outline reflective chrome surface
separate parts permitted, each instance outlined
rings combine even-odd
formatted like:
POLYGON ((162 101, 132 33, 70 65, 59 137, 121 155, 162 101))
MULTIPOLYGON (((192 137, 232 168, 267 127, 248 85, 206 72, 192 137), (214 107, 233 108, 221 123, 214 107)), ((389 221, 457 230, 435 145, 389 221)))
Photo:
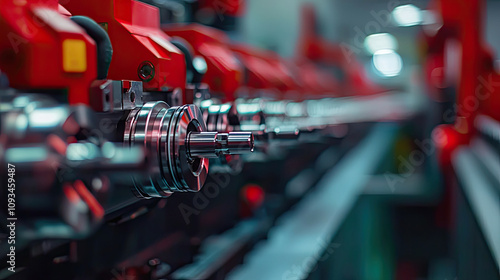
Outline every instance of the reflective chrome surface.
POLYGON ((199 108, 194 105, 185 105, 177 107, 169 107, 165 102, 148 102, 143 107, 133 110, 128 117, 125 126, 124 141, 126 145, 139 145, 145 148, 150 156, 149 176, 136 177, 135 184, 138 194, 143 197, 168 197, 172 192, 181 191, 199 191, 203 185, 207 176, 209 163, 208 159, 228 154, 238 154, 249 153, 253 151, 253 137, 251 133, 238 133, 234 132, 228 133, 208 132, 199 108))

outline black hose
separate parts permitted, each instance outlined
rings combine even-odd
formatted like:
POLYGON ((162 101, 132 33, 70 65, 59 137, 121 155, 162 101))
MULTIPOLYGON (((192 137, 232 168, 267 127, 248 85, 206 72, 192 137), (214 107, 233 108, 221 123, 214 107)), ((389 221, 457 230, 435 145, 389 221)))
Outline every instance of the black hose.
POLYGON ((113 50, 111 42, 109 37, 105 30, 97 23, 93 20, 87 17, 83 16, 74 16, 69 18, 76 23, 85 30, 88 35, 95 41, 97 48, 97 79, 106 79, 109 69, 112 57, 113 50))

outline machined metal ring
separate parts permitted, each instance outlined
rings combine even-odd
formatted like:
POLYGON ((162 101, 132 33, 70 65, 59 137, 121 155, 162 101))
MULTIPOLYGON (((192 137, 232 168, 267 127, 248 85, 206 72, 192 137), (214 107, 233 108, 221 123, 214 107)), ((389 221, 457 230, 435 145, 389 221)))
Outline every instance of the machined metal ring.
POLYGON ((205 182, 208 171, 208 159, 202 158, 191 159, 187 153, 186 140, 189 133, 206 131, 206 127, 201 120, 201 113, 195 105, 185 105, 178 107, 169 107, 164 101, 146 103, 143 107, 135 109, 130 113, 126 121, 124 139, 125 145, 140 145, 144 147, 150 157, 150 164, 148 175, 134 178, 135 186, 139 195, 143 197, 168 197, 172 192, 193 191, 199 191, 205 182))

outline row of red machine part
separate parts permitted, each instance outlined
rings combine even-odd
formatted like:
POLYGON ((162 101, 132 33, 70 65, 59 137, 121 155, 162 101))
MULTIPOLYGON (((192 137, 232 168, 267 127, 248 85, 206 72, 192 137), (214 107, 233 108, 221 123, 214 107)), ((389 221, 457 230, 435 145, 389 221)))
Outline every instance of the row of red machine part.
POLYGON ((443 118, 452 123, 439 126, 434 130, 433 137, 440 151, 440 160, 444 166, 448 166, 454 150, 461 145, 467 145, 474 136, 486 129, 485 124, 500 121, 500 96, 499 92, 500 76, 494 66, 494 55, 484 38, 484 19, 486 8, 486 1, 482 0, 464 1, 459 2, 446 0, 437 0, 430 3, 430 9, 436 12, 441 17, 442 25, 437 31, 429 34, 424 34, 423 39, 427 47, 427 56, 424 65, 431 94, 433 98, 440 102, 448 101, 454 105, 443 112, 443 118), (456 91, 456 96, 445 96, 450 92, 456 91))
POLYGON ((179 41, 187 48, 193 57, 202 57, 207 65, 200 82, 208 85, 212 96, 229 103, 239 97, 249 98, 268 97, 298 101, 328 97, 372 94, 383 91, 366 77, 362 65, 345 55, 339 47, 322 39, 314 33, 314 15, 312 9, 306 9, 304 25, 296 59, 284 59, 274 52, 232 42, 223 31, 196 24, 160 26, 158 9, 143 3, 131 0, 113 0, 65 1, 60 4, 55 0, 33 0, 25 1, 1 0, 0 34, 4 37, 0 42, 0 68, 7 76, 13 88, 26 89, 57 89, 66 90, 69 104, 91 104, 89 89, 97 76, 96 51, 95 44, 82 28, 67 18, 73 15, 82 15, 93 19, 107 31, 113 47, 113 55, 106 79, 113 80, 143 81, 144 91, 168 92, 179 89, 183 92, 181 104, 193 103, 193 96, 186 93, 186 74, 187 68, 184 55, 171 41, 179 41), (343 72, 342 80, 336 78, 331 71, 318 67, 314 62, 320 62, 330 68, 335 68, 343 72))
MULTIPOLYGON (((54 157, 57 174, 50 172, 52 157, 40 162, 18 159, 17 173, 26 185, 45 186, 32 190, 34 198, 50 189, 59 192, 60 188, 49 188, 59 183, 68 186, 60 196, 69 201, 63 211, 52 209, 62 225, 69 225, 69 232, 88 233, 90 222, 69 221, 64 216, 78 205, 77 192, 85 201, 97 221, 102 221, 104 213, 128 216, 119 209, 122 196, 129 202, 129 188, 116 187, 131 184, 130 177, 134 176, 134 194, 139 197, 167 197, 175 191, 199 191, 207 178, 209 158, 215 158, 225 164, 237 155, 253 151, 253 135, 266 130, 259 121, 257 130, 237 131, 208 124, 210 118, 203 120, 199 109, 191 103, 209 98, 214 102, 232 102, 239 98, 258 98, 295 101, 354 95, 367 95, 383 91, 365 77, 362 66, 344 54, 340 48, 323 40, 313 32, 314 17, 311 9, 305 11, 306 19, 297 58, 286 60, 275 53, 232 42, 222 31, 200 25, 160 26, 159 9, 135 0, 98 0, 78 1, 36 0, 0 0, 0 69, 7 78, 16 95, 0 111, 7 110, 3 123, 16 123, 12 126, 2 125, 2 145, 11 150, 29 153, 29 147, 41 150, 54 157), (55 105, 51 101, 42 117, 57 118, 50 127, 45 121, 40 128, 26 131, 26 127, 10 120, 25 120, 32 112, 13 104, 18 94, 37 93, 58 101, 55 105), (84 146, 96 151, 95 156, 69 158, 69 151, 84 146), (105 158, 106 149, 132 157, 135 151, 138 156, 128 161, 105 158), (336 79, 333 73, 317 66, 316 61, 343 72, 343 79, 336 79), (112 187, 94 189, 95 197, 80 186, 93 186, 95 181, 112 187), (111 120, 110 131, 104 132, 101 120, 111 120), (91 132, 96 129, 101 136, 97 140, 91 132), (74 129, 66 132, 67 124, 74 124, 74 129), (63 131, 58 135, 60 121, 63 131), (39 175, 52 177, 40 179, 39 175), (143 94, 138 102, 137 94, 143 94)), ((35 94, 24 100, 41 105, 39 109, 46 109, 35 94)), ((263 135, 281 134, 288 137, 283 126, 278 130, 266 131, 263 135)), ((291 135, 297 139, 297 130, 293 127, 291 135)), ((32 204, 27 204, 26 211, 30 211, 32 204)), ((5 156, 6 163, 14 160, 5 156)), ((262 99, 254 101, 259 106, 262 99)), ((138 197, 131 197, 135 203, 138 197)))

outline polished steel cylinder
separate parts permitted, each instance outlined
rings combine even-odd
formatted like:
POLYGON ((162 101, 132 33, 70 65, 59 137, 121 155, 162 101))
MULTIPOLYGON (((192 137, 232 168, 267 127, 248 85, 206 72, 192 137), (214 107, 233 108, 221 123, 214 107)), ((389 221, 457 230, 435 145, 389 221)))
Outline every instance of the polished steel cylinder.
POLYGON ((214 158, 224 155, 234 155, 251 153, 254 148, 254 141, 252 133, 248 132, 232 132, 228 133, 208 132, 193 132, 189 134, 187 139, 189 152, 191 157, 214 158))
POLYGON ((231 132, 227 134, 227 140, 226 147, 227 145, 227 150, 225 154, 235 155, 236 154, 247 154, 253 152, 254 146, 254 140, 252 132, 231 132))
POLYGON ((126 121, 124 139, 126 145, 142 146, 148 152, 150 165, 148 176, 136 178, 135 183, 138 195, 145 197, 167 197, 173 192, 199 191, 203 185, 207 176, 209 163, 208 158, 213 158, 225 155, 233 155, 253 152, 253 137, 251 133, 228 133, 208 132, 199 108, 194 105, 185 105, 177 107, 170 107, 164 102, 159 102, 148 102, 143 107, 133 110, 126 121))
POLYGON ((199 158, 193 159, 188 156, 186 140, 190 132, 199 132, 207 130, 201 118, 201 113, 195 105, 185 105, 177 107, 170 107, 164 102, 147 102, 143 107, 132 110, 126 122, 124 139, 125 145, 141 146, 148 152, 150 167, 147 176, 140 176, 135 179, 135 185, 139 196, 147 197, 167 197, 173 192, 199 191, 205 182, 208 171, 208 159, 199 158))
POLYGON ((218 133, 216 132, 203 132, 199 133, 190 133, 188 136, 188 145, 189 153, 192 158, 197 157, 201 157, 205 158, 212 157, 218 157, 217 152, 219 144, 220 145, 217 141, 217 137, 218 133))

